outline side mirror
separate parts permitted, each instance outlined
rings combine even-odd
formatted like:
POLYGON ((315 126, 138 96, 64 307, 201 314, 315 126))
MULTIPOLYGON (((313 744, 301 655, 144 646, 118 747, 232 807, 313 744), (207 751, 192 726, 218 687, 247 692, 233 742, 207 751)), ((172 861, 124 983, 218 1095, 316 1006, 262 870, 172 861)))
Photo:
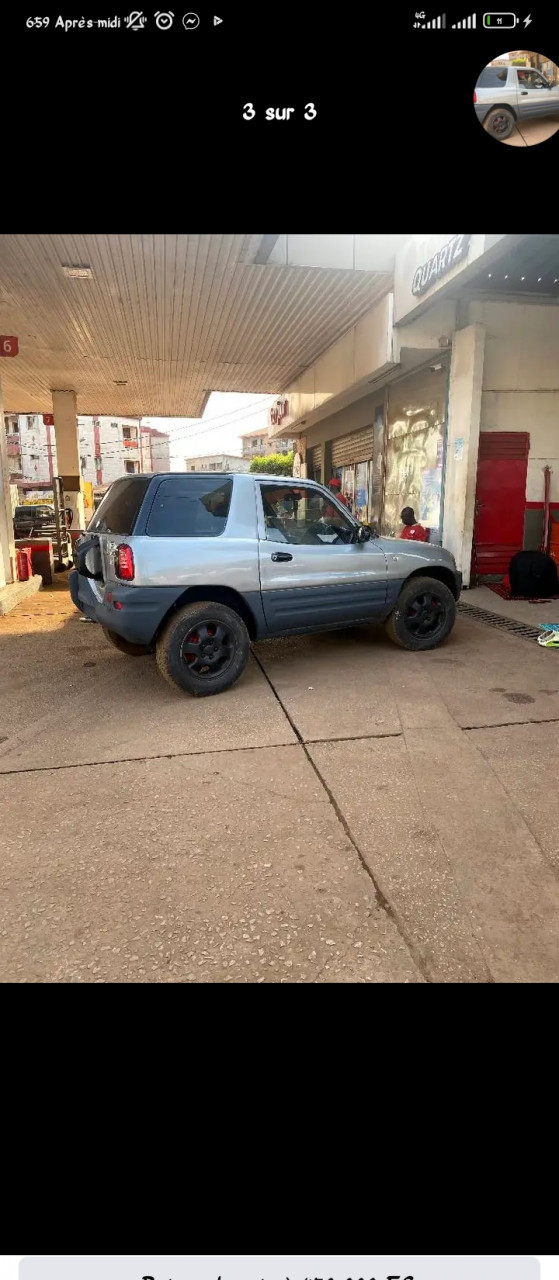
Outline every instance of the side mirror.
POLYGON ((357 535, 357 543, 365 543, 371 539, 371 532, 369 528, 365 526, 361 525, 358 530, 357 535))

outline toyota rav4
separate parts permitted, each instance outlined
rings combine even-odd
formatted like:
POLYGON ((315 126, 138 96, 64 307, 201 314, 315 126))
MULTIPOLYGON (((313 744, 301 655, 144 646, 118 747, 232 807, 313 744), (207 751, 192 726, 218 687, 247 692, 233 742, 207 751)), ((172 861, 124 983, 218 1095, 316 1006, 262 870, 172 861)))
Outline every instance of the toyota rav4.
POLYGON ((76 568, 69 577, 72 600, 84 616, 102 625, 107 638, 123 652, 135 656, 155 652, 160 672, 169 682, 197 696, 219 693, 237 681, 247 664, 251 640, 346 627, 375 621, 384 622, 391 639, 406 649, 427 650, 441 643, 452 629, 462 580, 452 555, 437 545, 374 536, 327 490, 313 481, 249 474, 172 473, 121 478, 111 486, 76 548, 76 568))

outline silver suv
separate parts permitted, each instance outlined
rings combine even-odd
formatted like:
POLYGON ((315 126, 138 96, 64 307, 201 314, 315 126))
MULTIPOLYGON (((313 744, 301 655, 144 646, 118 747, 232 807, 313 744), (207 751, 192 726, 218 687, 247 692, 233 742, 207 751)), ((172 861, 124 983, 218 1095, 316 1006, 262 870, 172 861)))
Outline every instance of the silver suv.
POLYGON ((539 117, 559 114, 559 87, 551 85, 540 72, 532 68, 501 65, 485 66, 477 82, 474 94, 474 108, 477 116, 488 133, 500 140, 509 137, 513 130, 516 120, 523 121, 539 117))
POLYGON ((125 477, 113 483, 76 548, 76 569, 70 576, 71 599, 85 616, 101 624, 108 639, 126 654, 139 655, 155 652, 160 671, 169 682, 195 695, 217 694, 237 681, 247 662, 252 640, 382 621, 396 644, 411 650, 431 649, 445 639, 454 624, 461 579, 452 555, 437 545, 372 536, 327 489, 312 481, 247 474, 170 473, 165 475, 125 477))

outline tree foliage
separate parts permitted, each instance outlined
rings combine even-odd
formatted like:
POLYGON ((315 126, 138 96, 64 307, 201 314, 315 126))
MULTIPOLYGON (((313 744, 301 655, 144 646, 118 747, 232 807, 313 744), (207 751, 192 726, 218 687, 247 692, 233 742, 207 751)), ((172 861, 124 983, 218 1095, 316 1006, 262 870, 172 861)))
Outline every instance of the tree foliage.
POLYGON ((286 454, 273 454, 266 456, 256 456, 251 460, 250 471, 259 473, 286 476, 291 476, 293 467, 293 451, 286 454))

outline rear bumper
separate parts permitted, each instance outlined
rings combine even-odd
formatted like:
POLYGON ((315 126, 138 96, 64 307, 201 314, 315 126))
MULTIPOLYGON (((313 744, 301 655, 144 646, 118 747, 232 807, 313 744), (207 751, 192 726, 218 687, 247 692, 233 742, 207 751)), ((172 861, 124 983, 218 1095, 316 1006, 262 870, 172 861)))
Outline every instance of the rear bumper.
POLYGON ((98 599, 91 580, 75 570, 70 573, 69 580, 70 593, 74 604, 83 615, 113 631, 134 644, 148 644, 152 642, 161 623, 182 593, 183 588, 136 587, 119 584, 108 589, 102 588, 102 600, 98 599))

